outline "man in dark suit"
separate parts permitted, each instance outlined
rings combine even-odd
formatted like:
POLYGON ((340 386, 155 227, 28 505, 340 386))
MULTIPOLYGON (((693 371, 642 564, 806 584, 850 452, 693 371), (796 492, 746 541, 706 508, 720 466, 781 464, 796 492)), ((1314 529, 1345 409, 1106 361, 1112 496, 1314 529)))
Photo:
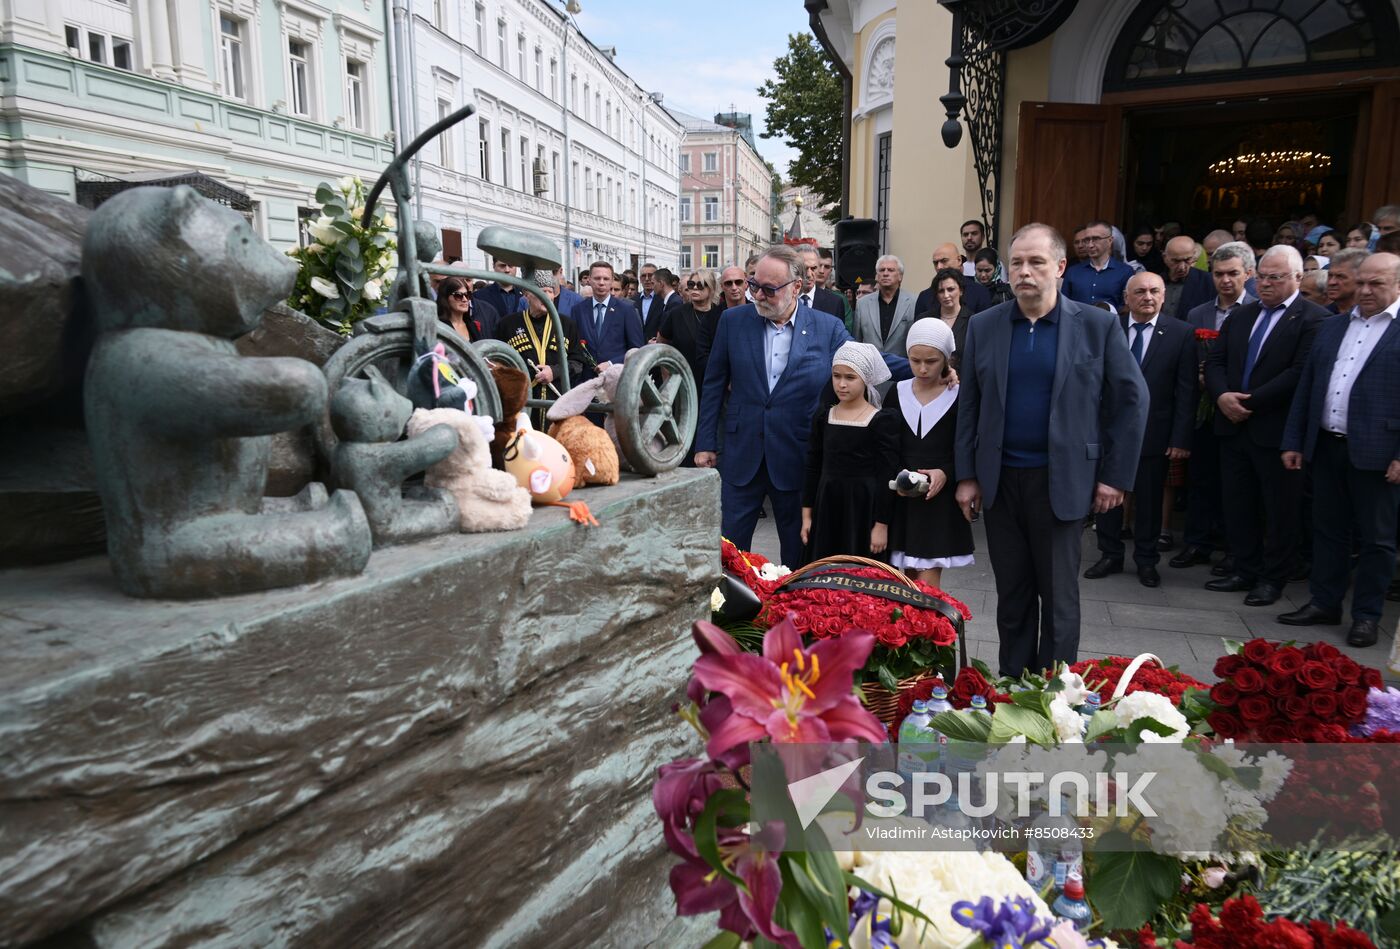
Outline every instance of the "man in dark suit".
POLYGON ((684 297, 679 291, 679 279, 670 269, 662 268, 655 271, 653 279, 655 298, 643 323, 644 336, 649 341, 655 338, 667 313, 685 303, 684 297))
MULTIPOLYGON (((765 497, 772 503, 784 563, 794 567, 802 564, 801 493, 804 478, 808 438, 822 387, 830 382, 833 355, 850 337, 840 319, 801 304, 799 297, 805 264, 791 247, 771 247, 758 261, 750 288, 756 302, 726 310, 719 321, 706 370, 695 442, 695 466, 719 468, 722 479, 722 534, 742 549, 748 549, 765 497), (717 455, 721 415, 724 426, 723 454, 717 455)), ((895 378, 909 378, 908 362, 901 357, 884 356, 895 378)))
POLYGON ((1008 271, 1015 298, 971 318, 962 359, 954 465, 959 477, 955 498, 969 521, 986 504, 988 545, 998 593, 999 673, 1012 676, 1077 658, 1080 622, 1078 577, 1083 518, 1120 506, 1134 479, 1147 420, 1147 389, 1115 315, 1075 302, 1057 292, 1067 262, 1063 238, 1047 224, 1029 224, 1012 236, 1008 271))
MULTIPOLYGON (((1209 562, 1214 548, 1213 534, 1225 535, 1224 516, 1220 478, 1219 447, 1212 412, 1194 426, 1187 478, 1188 502, 1183 549, 1168 562, 1172 568, 1183 568, 1209 562)), ((1228 242, 1218 247, 1212 259, 1212 278, 1216 291, 1216 298, 1189 310, 1186 321, 1193 331, 1203 330, 1218 334, 1228 316, 1245 305, 1256 301, 1245 287, 1253 277, 1255 262, 1253 250, 1245 242, 1228 242)), ((1233 572, 1226 563, 1217 566, 1223 576, 1233 572)), ((1209 346, 1197 346, 1201 351, 1209 346)))
MULTIPOLYGON (((612 296, 613 269, 610 263, 600 261, 592 264, 589 271, 589 280, 593 290, 593 296, 576 304, 570 314, 590 355, 603 369, 607 363, 621 363, 627 351, 645 345, 641 321, 634 307, 627 301, 612 296)), ((584 378, 590 378, 595 374, 586 366, 584 378)))
MULTIPOLYGON (((990 293, 975 277, 964 274, 962 278, 963 286, 963 303, 974 313, 990 308, 992 304, 990 293)), ((938 246, 932 253, 932 261, 935 274, 944 269, 954 269, 962 272, 963 258, 955 244, 947 243, 938 246)), ((916 299, 914 313, 919 314, 936 313, 938 309, 938 302, 936 298, 936 287, 930 286, 919 293, 916 299)))
POLYGON ((1319 329, 1293 399, 1282 441, 1284 468, 1297 471, 1307 459, 1313 474, 1314 557, 1310 575, 1310 601, 1303 607, 1278 617, 1286 625, 1340 624, 1353 547, 1353 524, 1358 550, 1348 644, 1362 648, 1376 644, 1386 589, 1396 564, 1397 514, 1400 510, 1400 294, 1400 256, 1377 253, 1361 264, 1356 277, 1356 307, 1351 312, 1329 318, 1319 329))
POLYGON ((818 282, 818 278, 821 262, 817 247, 810 245, 801 245, 798 250, 805 272, 800 295, 802 305, 824 312, 844 321, 845 313, 844 301, 841 296, 820 286, 818 282))
MULTIPOLYGON (((1185 323, 1162 315, 1165 291, 1163 278, 1150 272, 1141 272, 1129 279, 1125 293, 1128 315, 1120 319, 1129 342, 1129 351, 1139 366, 1146 384, 1149 400, 1148 419, 1134 482, 1134 558, 1140 582, 1147 587, 1159 587, 1157 538, 1162 528, 1162 506, 1159 502, 1165 487, 1169 461, 1188 458, 1195 413, 1197 363, 1194 331, 1185 323)), ((1098 579, 1123 570, 1125 546, 1121 534, 1123 518, 1121 506, 1097 515, 1095 523, 1101 559, 1084 572, 1085 579, 1098 579)))
MULTIPOLYGON (((502 316, 514 313, 522 309, 525 305, 523 291, 511 285, 498 282, 494 282, 473 293, 474 301, 487 304, 490 312, 502 316)), ((515 266, 493 259, 492 268, 495 272, 513 276, 517 273, 515 266)), ((485 321, 481 321, 483 333, 486 337, 494 337, 496 321, 492 320, 491 325, 487 326, 485 321)))
POLYGON ((1211 276, 1195 266, 1198 256, 1198 249, 1194 240, 1188 236, 1182 235, 1167 241, 1164 259, 1167 266, 1166 289, 1166 299, 1162 313, 1168 317, 1185 320, 1192 309, 1209 301, 1215 294, 1211 276))
POLYGON ((1225 322, 1206 359, 1205 384, 1217 407, 1215 427, 1220 440, 1221 472, 1227 532, 1236 572, 1206 583, 1206 589, 1223 592, 1249 591, 1244 604, 1259 607, 1276 602, 1296 568, 1301 532, 1302 471, 1283 469, 1277 457, 1289 408, 1318 325, 1328 313, 1301 296, 1302 259, 1294 247, 1276 244, 1258 261, 1258 302, 1240 307, 1225 322))

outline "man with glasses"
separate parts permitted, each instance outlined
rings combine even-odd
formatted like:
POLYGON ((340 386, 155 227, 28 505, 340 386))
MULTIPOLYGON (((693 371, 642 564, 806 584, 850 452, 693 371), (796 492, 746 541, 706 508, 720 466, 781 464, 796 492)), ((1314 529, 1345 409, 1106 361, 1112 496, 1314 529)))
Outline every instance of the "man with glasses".
POLYGON ((1249 592, 1243 603, 1250 606, 1268 606, 1280 599, 1284 587, 1296 570, 1301 535, 1302 471, 1284 469, 1279 463, 1279 451, 1290 406, 1317 328, 1328 312, 1303 298, 1298 288, 1303 274, 1301 256, 1293 246, 1275 245, 1260 258, 1256 278, 1259 300, 1236 309, 1225 321, 1205 360, 1205 385, 1217 407, 1214 425, 1220 440, 1221 474, 1226 525, 1235 573, 1207 582, 1206 589, 1221 592, 1249 592))
POLYGON ((1135 273, 1132 267, 1112 256, 1112 228, 1108 222, 1094 220, 1075 234, 1074 247, 1081 260, 1065 269, 1061 291, 1068 298, 1077 302, 1093 305, 1108 304, 1116 313, 1124 308, 1124 291, 1128 280, 1135 273))
POLYGON ((823 288, 818 281, 820 258, 816 247, 809 245, 802 245, 798 249, 804 268, 801 293, 801 301, 803 305, 828 313, 840 319, 844 319, 845 313, 844 301, 839 295, 823 288))
MULTIPOLYGON (((974 314, 991 307, 992 301, 989 291, 973 276, 964 273, 962 279, 963 288, 962 302, 974 314)), ((937 246, 930 256, 935 276, 940 270, 953 269, 962 272, 964 260, 956 245, 950 242, 937 246)), ((936 296, 936 288, 932 285, 918 293, 915 303, 916 318, 938 312, 939 305, 936 296)))
POLYGON ((654 279, 657 269, 655 265, 651 263, 642 264, 639 273, 639 280, 641 293, 636 305, 645 326, 650 314, 650 309, 656 299, 654 279))
POLYGON ((742 306, 749 302, 746 293, 748 284, 748 280, 743 269, 732 265, 724 269, 721 275, 721 289, 723 297, 723 305, 725 309, 742 306))
MULTIPOLYGON (((801 491, 805 475, 808 439, 822 387, 830 380, 832 356, 850 337, 839 318, 803 305, 799 299, 806 265, 794 249, 779 245, 768 250, 756 263, 754 279, 749 288, 756 302, 727 311, 719 322, 707 364, 695 443, 696 467, 718 467, 722 478, 722 528, 724 535, 742 549, 748 549, 765 497, 772 505, 784 563, 795 568, 803 563, 801 532, 801 491), (724 429, 723 456, 716 454, 722 414, 724 429)), ((910 377, 906 359, 884 356, 896 378, 910 377)))
POLYGON ((1161 312, 1164 316, 1185 320, 1192 309, 1210 300, 1215 295, 1210 274, 1195 266, 1200 251, 1192 237, 1181 235, 1167 242, 1164 258, 1167 268, 1165 287, 1166 298, 1161 312))
POLYGON ((1328 320, 1320 327, 1293 400, 1282 443, 1284 468, 1299 470, 1306 456, 1313 474, 1314 557, 1307 605, 1277 617, 1286 626, 1339 625, 1352 562, 1353 539, 1358 549, 1348 645, 1365 648, 1377 643, 1386 590, 1396 564, 1397 515, 1400 510, 1400 432, 1391 426, 1400 397, 1400 256, 1378 252, 1361 265, 1357 277, 1357 305, 1352 311, 1328 320))

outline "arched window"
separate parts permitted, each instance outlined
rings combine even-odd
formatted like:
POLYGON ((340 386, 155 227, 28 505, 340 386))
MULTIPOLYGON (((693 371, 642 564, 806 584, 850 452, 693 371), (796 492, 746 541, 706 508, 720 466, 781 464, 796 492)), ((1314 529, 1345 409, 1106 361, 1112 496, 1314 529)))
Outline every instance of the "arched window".
POLYGON ((1397 27, 1393 6, 1385 0, 1145 0, 1128 20, 1109 60, 1105 77, 1105 90, 1244 78, 1239 72, 1247 69, 1250 78, 1387 65, 1397 62, 1397 27))

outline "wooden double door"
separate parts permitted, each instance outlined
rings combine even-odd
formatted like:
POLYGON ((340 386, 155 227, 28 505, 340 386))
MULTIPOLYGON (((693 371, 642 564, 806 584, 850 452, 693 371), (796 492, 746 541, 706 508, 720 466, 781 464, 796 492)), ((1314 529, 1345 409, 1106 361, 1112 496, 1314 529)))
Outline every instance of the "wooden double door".
MULTIPOLYGON (((1400 70, 1390 69, 1355 75, 1341 74, 1109 94, 1100 105, 1023 102, 1019 117, 1014 228, 1035 220, 1054 225, 1068 240, 1075 228, 1096 217, 1111 221, 1126 229, 1143 222, 1131 219, 1152 202, 1139 199, 1139 155, 1133 154, 1132 124, 1171 108, 1183 114, 1184 135, 1192 117, 1204 120, 1209 112, 1235 103, 1251 102, 1257 116, 1276 115, 1280 122, 1294 117, 1302 101, 1330 95, 1348 97, 1356 109, 1355 137, 1343 157, 1347 167, 1333 187, 1345 194, 1333 202, 1332 216, 1338 223, 1364 220, 1378 205, 1400 201, 1400 70)), ((1187 221, 1190 208, 1158 217, 1187 221)))

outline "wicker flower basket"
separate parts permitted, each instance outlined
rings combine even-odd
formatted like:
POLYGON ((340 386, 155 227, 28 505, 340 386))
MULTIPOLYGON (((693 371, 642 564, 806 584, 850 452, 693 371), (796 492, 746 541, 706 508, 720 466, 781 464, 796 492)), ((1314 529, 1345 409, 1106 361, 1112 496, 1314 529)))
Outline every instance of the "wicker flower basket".
MULTIPOLYGON (((861 684, 862 704, 888 728, 892 727, 899 713, 899 694, 939 675, 937 670, 926 670, 898 681, 898 691, 892 691, 875 682, 861 684)), ((885 563, 873 559, 850 555, 824 558, 814 561, 794 571, 778 582, 774 592, 779 592, 788 584, 830 567, 853 566, 875 568, 888 575, 891 580, 916 591, 918 587, 914 581, 901 571, 885 563)), ((955 619, 950 617, 957 635, 959 667, 968 665, 965 628, 961 616, 954 611, 955 619)))

